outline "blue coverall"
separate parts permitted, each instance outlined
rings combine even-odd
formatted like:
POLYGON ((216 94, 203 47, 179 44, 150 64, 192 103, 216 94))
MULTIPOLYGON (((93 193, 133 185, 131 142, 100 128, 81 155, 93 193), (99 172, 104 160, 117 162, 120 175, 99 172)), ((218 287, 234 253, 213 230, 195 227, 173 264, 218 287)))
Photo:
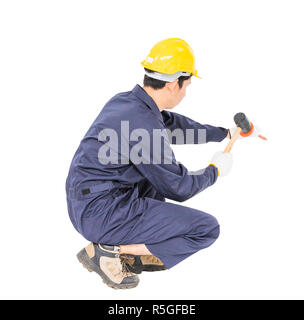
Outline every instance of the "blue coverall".
MULTIPOLYGON (((88 240, 93 242, 112 245, 145 244, 149 251, 163 262, 167 270, 194 253, 211 245, 217 238, 219 234, 219 224, 214 217, 204 212, 176 204, 165 202, 165 198, 181 202, 190 198, 216 182, 218 175, 217 169, 212 164, 204 169, 191 174, 182 164, 177 162, 173 154, 172 163, 153 163, 152 158, 150 163, 134 163, 130 160, 123 163, 114 163, 102 164, 98 155, 100 147, 107 142, 100 139, 99 133, 104 129, 114 129, 117 133, 119 146, 126 137, 121 135, 121 121, 128 121, 129 127, 129 132, 138 128, 143 128, 152 135, 153 129, 180 129, 184 132, 188 129, 204 129, 206 133, 206 140, 201 142, 196 134, 193 143, 199 143, 212 141, 221 142, 227 135, 227 129, 208 125, 203 125, 179 114, 167 111, 160 111, 154 101, 141 86, 136 85, 132 91, 120 93, 108 101, 82 140, 73 158, 66 182, 67 201, 70 218, 76 230, 88 240)), ((123 148, 119 147, 114 151, 123 156, 123 148)), ((134 147, 136 141, 129 141, 130 148, 134 147)))

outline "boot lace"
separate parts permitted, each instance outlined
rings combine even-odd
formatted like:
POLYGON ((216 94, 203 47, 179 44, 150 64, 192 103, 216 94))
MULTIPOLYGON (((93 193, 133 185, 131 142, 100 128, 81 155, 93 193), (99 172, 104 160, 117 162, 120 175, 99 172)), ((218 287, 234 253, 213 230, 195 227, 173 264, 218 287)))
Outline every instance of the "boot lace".
POLYGON ((120 261, 123 275, 127 277, 135 275, 133 273, 129 271, 128 266, 127 259, 122 257, 120 257, 120 261))

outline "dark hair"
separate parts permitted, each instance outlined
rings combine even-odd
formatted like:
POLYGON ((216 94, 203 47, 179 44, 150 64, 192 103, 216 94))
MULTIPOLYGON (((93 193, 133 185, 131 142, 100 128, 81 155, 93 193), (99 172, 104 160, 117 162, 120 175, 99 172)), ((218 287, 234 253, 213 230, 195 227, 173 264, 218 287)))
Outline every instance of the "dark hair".
MULTIPOLYGON (((152 78, 145 74, 144 78, 143 83, 144 86, 151 87, 156 90, 159 89, 163 88, 167 82, 165 81, 160 80, 152 78)), ((184 81, 189 79, 192 75, 192 74, 189 76, 181 76, 178 78, 178 82, 179 88, 182 88, 183 84, 184 81)), ((155 72, 154 71, 144 68, 146 72, 151 73, 155 72)))

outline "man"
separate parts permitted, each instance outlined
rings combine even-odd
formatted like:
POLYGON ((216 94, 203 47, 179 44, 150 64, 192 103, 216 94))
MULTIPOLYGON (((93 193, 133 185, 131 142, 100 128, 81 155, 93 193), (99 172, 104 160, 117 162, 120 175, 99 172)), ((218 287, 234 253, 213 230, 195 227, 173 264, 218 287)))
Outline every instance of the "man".
POLYGON ((154 46, 142 65, 145 69, 144 87, 136 85, 132 91, 117 94, 104 107, 81 142, 72 161, 66 184, 68 211, 74 227, 91 243, 77 254, 78 259, 88 270, 97 272, 107 285, 116 289, 132 288, 138 285, 139 279, 137 275, 143 271, 155 271, 169 269, 194 253, 211 245, 219 235, 219 225, 216 219, 207 213, 176 204, 165 202, 165 198, 181 202, 190 198, 216 182, 218 177, 228 174, 232 164, 232 154, 216 153, 207 168, 194 172, 189 172, 182 164, 177 162, 169 143, 196 143, 219 142, 230 136, 229 129, 200 124, 184 116, 166 110, 174 108, 184 97, 192 76, 198 77, 192 48, 184 41, 176 38, 162 40, 154 46))

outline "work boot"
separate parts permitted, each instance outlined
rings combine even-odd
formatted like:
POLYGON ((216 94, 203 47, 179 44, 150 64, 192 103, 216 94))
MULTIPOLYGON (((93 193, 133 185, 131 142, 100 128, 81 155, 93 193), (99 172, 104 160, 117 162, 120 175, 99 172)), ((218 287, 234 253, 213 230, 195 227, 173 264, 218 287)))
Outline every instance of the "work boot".
POLYGON ((120 257, 126 266, 128 270, 129 271, 136 274, 140 274, 143 271, 151 272, 155 271, 159 271, 166 270, 165 266, 164 265, 160 259, 153 255, 138 255, 138 256, 126 254, 122 254, 120 257))
POLYGON ((120 246, 114 246, 90 243, 87 247, 81 250, 77 255, 78 259, 88 271, 92 272, 93 271, 100 275, 104 283, 110 287, 116 289, 127 289, 136 287, 139 283, 139 279, 137 275, 129 271, 126 267, 125 263, 120 258, 120 246))

